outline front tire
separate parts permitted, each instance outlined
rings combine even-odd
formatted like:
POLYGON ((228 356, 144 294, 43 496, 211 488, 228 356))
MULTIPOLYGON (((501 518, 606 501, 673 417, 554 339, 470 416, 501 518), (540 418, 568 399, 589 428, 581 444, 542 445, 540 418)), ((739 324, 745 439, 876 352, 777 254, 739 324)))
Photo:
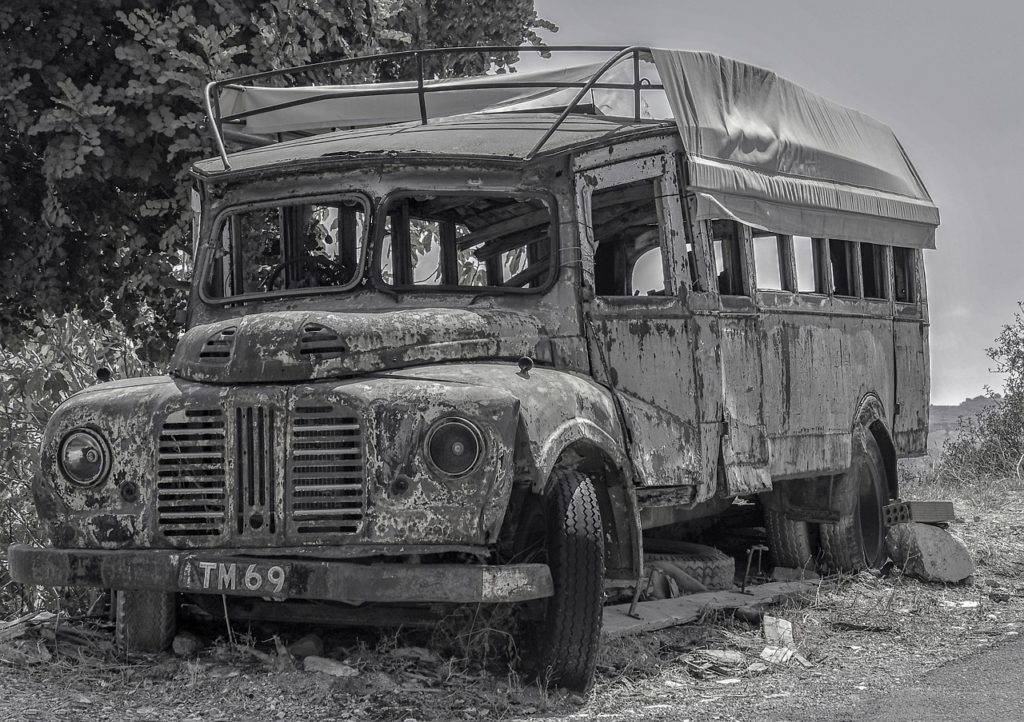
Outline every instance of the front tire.
POLYGON ((546 561, 550 567, 554 588, 553 595, 547 599, 541 624, 525 626, 524 654, 531 675, 553 685, 581 691, 588 689, 592 683, 599 649, 604 597, 604 554, 603 529, 597 493, 591 480, 582 473, 568 470, 554 470, 542 507, 526 509, 524 534, 527 538, 527 546, 538 550, 529 561, 546 561))
POLYGON ((177 599, 175 594, 157 591, 141 590, 117 590, 116 595, 116 609, 115 634, 118 647, 127 651, 153 653, 164 651, 170 646, 175 636, 177 625, 177 599))
POLYGON ((885 539, 886 530, 883 509, 890 497, 884 461, 879 447, 869 429, 860 427, 853 437, 853 447, 850 469, 836 481, 835 491, 839 500, 840 516, 839 521, 820 525, 822 551, 825 565, 831 572, 855 572, 866 568, 877 569, 885 562, 887 555, 885 539))

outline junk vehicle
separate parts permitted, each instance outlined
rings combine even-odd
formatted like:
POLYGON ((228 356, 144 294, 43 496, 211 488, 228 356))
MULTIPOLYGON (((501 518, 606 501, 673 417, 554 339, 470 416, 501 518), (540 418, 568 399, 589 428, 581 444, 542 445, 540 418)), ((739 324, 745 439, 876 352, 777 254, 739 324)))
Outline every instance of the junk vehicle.
POLYGON ((205 98, 218 157, 194 164, 195 264, 185 329, 164 376, 100 383, 73 396, 55 412, 45 433, 34 494, 53 546, 10 548, 11 575, 23 583, 116 589, 117 637, 128 649, 157 650, 169 645, 183 600, 238 619, 279 617, 369 623, 423 620, 464 603, 516 603, 523 620, 520 646, 535 671, 564 686, 585 688, 593 677, 606 589, 642 584, 645 538, 688 540, 727 521, 739 502, 764 530, 775 564, 853 570, 884 561, 886 524, 909 517, 897 485, 896 459, 925 453, 928 416, 928 314, 922 250, 932 248, 939 213, 891 129, 755 66, 707 53, 645 48, 545 48, 555 56, 601 50, 605 62, 442 80, 423 70, 442 56, 531 50, 493 47, 404 52, 255 74, 209 84, 205 98), (360 63, 412 69, 412 81, 354 85, 300 83, 360 63))

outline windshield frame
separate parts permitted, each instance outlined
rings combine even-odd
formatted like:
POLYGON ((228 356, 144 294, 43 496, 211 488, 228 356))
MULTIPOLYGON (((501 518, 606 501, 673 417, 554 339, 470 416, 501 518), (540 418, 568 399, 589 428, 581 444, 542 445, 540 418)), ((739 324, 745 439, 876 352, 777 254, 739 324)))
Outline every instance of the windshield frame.
POLYGON ((339 192, 267 198, 256 201, 230 204, 218 210, 210 223, 211 232, 201 240, 200 257, 197 264, 198 273, 195 277, 199 299, 209 306, 222 307, 285 298, 326 296, 350 292, 366 281, 366 267, 370 242, 375 234, 373 224, 376 217, 375 204, 372 198, 365 192, 349 190, 339 192), (365 219, 362 246, 352 279, 344 285, 306 288, 283 289, 278 291, 258 293, 245 293, 224 298, 211 297, 207 292, 207 285, 213 272, 217 244, 231 215, 240 212, 267 208, 347 201, 356 200, 362 207, 365 219))
POLYGON ((375 209, 372 231, 371 252, 367 273, 375 288, 390 295, 435 294, 445 294, 465 296, 481 296, 485 295, 504 296, 533 295, 547 293, 557 282, 561 271, 560 248, 560 229, 561 223, 556 195, 552 191, 532 190, 462 189, 438 188, 404 188, 392 189, 381 198, 375 209), (536 287, 528 288, 493 286, 471 286, 432 284, 394 285, 384 280, 382 272, 382 259, 387 212, 394 201, 406 198, 425 195, 468 197, 478 196, 541 200, 550 212, 549 234, 551 265, 544 282, 536 287))

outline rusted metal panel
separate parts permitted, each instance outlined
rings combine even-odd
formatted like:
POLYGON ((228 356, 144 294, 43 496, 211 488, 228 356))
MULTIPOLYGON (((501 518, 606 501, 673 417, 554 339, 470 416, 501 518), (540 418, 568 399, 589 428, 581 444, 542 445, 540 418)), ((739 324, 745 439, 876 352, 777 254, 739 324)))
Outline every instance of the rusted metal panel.
POLYGON ((929 355, 928 323, 923 320, 907 320, 897 319, 894 323, 894 336, 896 348, 896 388, 895 395, 897 408, 893 424, 893 440, 898 456, 919 456, 927 453, 930 373, 928 361, 929 355))
MULTIPOLYGON (((771 442, 771 473, 777 478, 819 475, 842 470, 849 465, 850 435, 856 410, 863 399, 871 393, 881 399, 893 399, 893 369, 892 322, 887 313, 880 313, 864 306, 863 301, 794 295, 785 306, 777 297, 774 307, 761 314, 765 422, 771 442)), ((887 408, 882 421, 890 424, 887 408)))
POLYGON ((44 549, 20 545, 10 547, 9 561, 12 578, 22 583, 49 586, 82 586, 121 589, 149 589, 292 599, 311 599, 356 602, 435 602, 442 603, 515 602, 551 596, 553 588, 550 572, 545 564, 492 565, 379 563, 370 565, 347 562, 241 557, 227 552, 207 551, 199 555, 163 550, 121 551, 44 549), (269 590, 255 584, 256 565, 273 565, 285 574, 280 588, 269 590))

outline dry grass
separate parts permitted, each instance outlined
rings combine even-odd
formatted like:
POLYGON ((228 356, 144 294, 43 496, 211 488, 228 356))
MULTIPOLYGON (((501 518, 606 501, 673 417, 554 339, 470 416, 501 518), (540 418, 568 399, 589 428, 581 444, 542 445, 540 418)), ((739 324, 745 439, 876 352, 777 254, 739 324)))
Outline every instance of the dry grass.
POLYGON ((356 719, 360 720, 547 719, 671 720, 690 719, 827 719, 940 665, 1019 634, 1024 616, 1024 489, 1004 479, 965 489, 928 473, 908 477, 903 488, 909 498, 953 498, 959 519, 950 529, 972 550, 978 568, 970 584, 944 586, 919 582, 895 572, 882 578, 865 572, 821 587, 816 596, 768 612, 794 624, 796 648, 811 665, 766 663, 760 656, 766 645, 761 628, 717 613, 696 624, 608 642, 602 651, 594 690, 584 697, 525 683, 507 666, 516 653, 508 633, 510 620, 488 608, 467 609, 429 631, 324 633, 327 654, 359 670, 356 676, 338 679, 307 672, 283 647, 306 630, 280 630, 283 641, 258 628, 232 645, 219 641, 190 661, 166 656, 131 658, 65 640, 52 664, 0 667, 6 685, 0 718, 16 713, 24 719, 144 717, 150 719, 356 719))

